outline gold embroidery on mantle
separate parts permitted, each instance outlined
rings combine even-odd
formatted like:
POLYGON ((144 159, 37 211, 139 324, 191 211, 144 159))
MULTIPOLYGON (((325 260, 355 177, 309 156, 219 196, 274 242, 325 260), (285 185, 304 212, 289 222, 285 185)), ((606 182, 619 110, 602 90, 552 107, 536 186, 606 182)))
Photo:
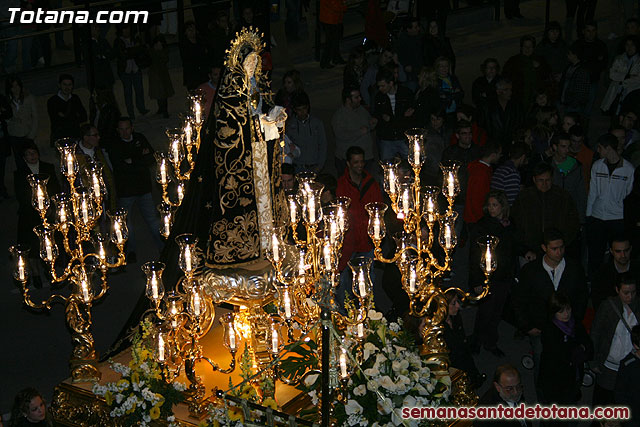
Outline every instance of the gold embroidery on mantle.
POLYGON ((211 232, 212 236, 216 236, 220 239, 215 241, 213 245, 214 251, 207 254, 207 261, 210 263, 219 263, 221 264, 230 263, 238 259, 250 259, 259 256, 258 227, 257 215, 255 211, 251 211, 244 215, 235 217, 232 223, 225 219, 219 220, 213 224, 211 232))

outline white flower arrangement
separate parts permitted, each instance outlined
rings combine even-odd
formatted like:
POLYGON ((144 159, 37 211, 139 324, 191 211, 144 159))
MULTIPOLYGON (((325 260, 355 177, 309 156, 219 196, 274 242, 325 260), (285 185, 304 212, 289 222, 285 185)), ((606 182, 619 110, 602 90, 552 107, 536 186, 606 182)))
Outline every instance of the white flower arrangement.
MULTIPOLYGON (((383 427, 403 425, 413 426, 428 425, 429 420, 402 420, 401 407, 439 406, 448 401, 451 390, 451 381, 449 376, 437 377, 432 370, 433 364, 420 356, 419 351, 412 335, 403 330, 401 321, 388 323, 381 313, 371 310, 368 313, 368 329, 365 329, 365 339, 358 349, 348 352, 355 355, 360 352, 360 357, 355 356, 351 358, 351 374, 342 393, 342 400, 334 402, 334 416, 339 426, 372 426, 383 427)), ((312 399, 312 403, 316 405, 319 399, 318 394, 321 381, 317 375, 309 375, 298 388, 307 392, 312 399)), ((343 342, 358 342, 353 332, 348 330, 345 334, 343 342)))

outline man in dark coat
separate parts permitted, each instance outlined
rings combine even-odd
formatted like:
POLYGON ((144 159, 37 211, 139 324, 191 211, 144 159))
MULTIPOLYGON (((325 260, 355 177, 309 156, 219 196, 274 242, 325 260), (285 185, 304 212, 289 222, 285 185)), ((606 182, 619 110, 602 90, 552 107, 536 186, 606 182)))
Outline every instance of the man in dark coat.
POLYGON ((518 328, 530 338, 536 370, 536 379, 542 351, 541 332, 550 317, 548 306, 550 298, 554 291, 562 291, 569 299, 576 322, 581 322, 585 314, 588 297, 588 291, 585 274, 579 263, 564 257, 565 245, 563 235, 556 229, 547 229, 544 234, 542 248, 544 255, 524 266, 521 271, 519 283, 515 287, 513 292, 516 320, 518 328))
POLYGON ((502 144, 503 148, 507 149, 513 140, 513 136, 517 128, 524 123, 525 117, 524 111, 521 104, 512 100, 513 86, 512 82, 505 78, 501 78, 496 84, 496 92, 497 98, 487 100, 486 105, 480 110, 479 125, 484 128, 491 139, 498 141, 502 144))
POLYGON ((626 235, 620 234, 613 238, 610 244, 609 249, 610 256, 600 267, 593 280, 591 292, 592 303, 596 312, 601 303, 611 296, 616 296, 616 285, 619 281, 622 274, 629 272, 636 277, 638 273, 638 262, 636 258, 634 261, 631 255, 632 251, 632 246, 630 240, 626 235))
POLYGON ((623 424, 625 426, 637 425, 640 418, 640 325, 635 325, 631 331, 631 340, 633 347, 633 351, 628 354, 620 363, 620 367, 615 387, 615 404, 622 406, 626 406, 630 408, 632 418, 623 424))
POLYGON ((575 202, 568 192, 552 184, 553 168, 549 164, 542 162, 535 166, 532 172, 534 185, 521 191, 512 208, 512 217, 516 230, 516 239, 520 247, 520 254, 528 261, 534 260, 540 253, 540 247, 544 231, 550 228, 556 228, 562 233, 566 246, 571 246, 578 234, 579 228, 579 216, 575 202))
MULTIPOLYGON (((518 407, 524 403, 523 388, 520 375, 516 368, 509 364, 505 364, 498 367, 495 372, 493 386, 479 399, 478 406, 493 406, 502 405, 503 408, 511 408, 518 407)), ((532 425, 529 421, 514 419, 496 419, 490 420, 474 420, 473 427, 492 427, 496 426, 513 427, 528 427, 532 425)))
POLYGON ((57 139, 68 137, 76 137, 80 136, 80 125, 87 121, 87 113, 79 97, 75 94, 73 94, 74 82, 73 76, 66 74, 61 74, 58 81, 59 91, 47 100, 47 109, 51 124, 50 143, 52 147, 57 139))

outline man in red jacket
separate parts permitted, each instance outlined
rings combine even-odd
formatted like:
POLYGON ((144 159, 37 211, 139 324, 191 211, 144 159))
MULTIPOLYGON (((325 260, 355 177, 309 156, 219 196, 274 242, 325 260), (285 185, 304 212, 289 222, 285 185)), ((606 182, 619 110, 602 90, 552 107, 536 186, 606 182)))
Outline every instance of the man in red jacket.
POLYGON ((481 158, 472 162, 467 166, 468 170, 468 180, 465 204, 463 219, 468 224, 472 224, 477 222, 483 215, 483 207, 486 196, 490 190, 491 179, 493 172, 493 165, 497 163, 501 155, 501 146, 491 141, 483 147, 483 154, 481 158))
POLYGON ((367 256, 373 258, 373 245, 367 233, 368 219, 368 214, 365 209, 366 204, 372 202, 382 202, 382 192, 377 182, 364 168, 365 162, 363 149, 357 146, 350 146, 346 152, 347 167, 344 173, 338 180, 336 196, 348 196, 351 200, 349 211, 350 217, 350 226, 344 237, 342 251, 338 269, 341 273, 340 285, 336 293, 336 301, 341 307, 343 304, 345 291, 351 288, 351 272, 347 265, 348 260, 356 256, 367 256))

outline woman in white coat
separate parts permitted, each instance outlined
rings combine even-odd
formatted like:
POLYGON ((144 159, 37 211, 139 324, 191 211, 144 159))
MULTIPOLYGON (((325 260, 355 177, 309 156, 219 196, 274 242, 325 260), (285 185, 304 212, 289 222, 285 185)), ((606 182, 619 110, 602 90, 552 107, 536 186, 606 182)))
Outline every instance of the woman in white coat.
POLYGON ((610 112, 617 115, 625 97, 630 93, 640 88, 640 54, 638 48, 640 43, 637 36, 627 36, 624 43, 625 49, 624 53, 616 57, 610 69, 609 75, 611 82, 601 105, 601 109, 606 112, 610 112))

